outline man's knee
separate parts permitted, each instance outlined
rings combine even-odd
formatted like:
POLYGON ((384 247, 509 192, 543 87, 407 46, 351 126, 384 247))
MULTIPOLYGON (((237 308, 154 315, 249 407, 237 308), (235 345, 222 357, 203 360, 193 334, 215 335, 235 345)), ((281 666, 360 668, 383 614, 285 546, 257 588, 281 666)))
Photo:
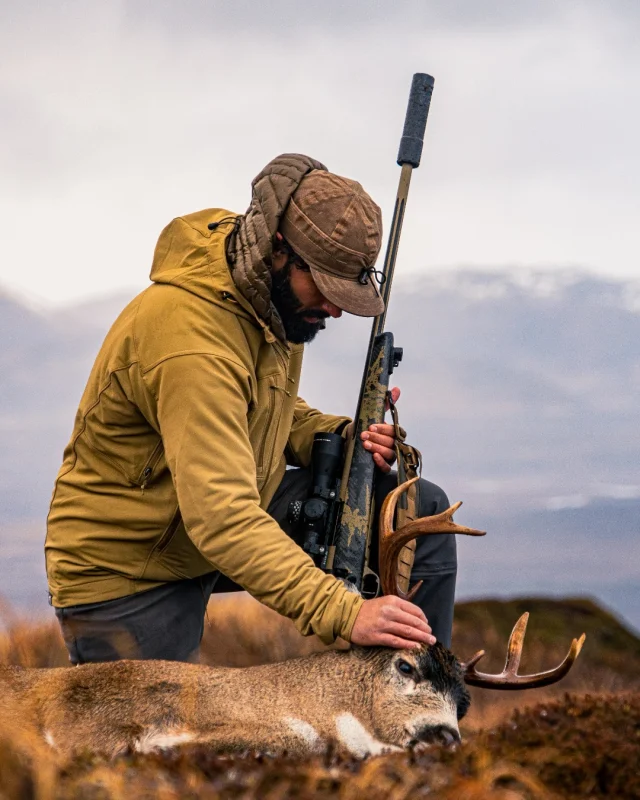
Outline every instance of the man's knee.
POLYGON ((419 516, 431 516, 440 513, 448 508, 450 504, 447 496, 443 489, 437 485, 421 477, 418 482, 418 490, 417 505, 419 516))
MULTIPOLYGON (((417 539, 415 559, 412 577, 415 580, 437 574, 447 574, 452 575, 454 581, 457 570, 457 558, 456 539, 454 534, 445 533, 421 536, 417 539)), ((418 495, 417 504, 419 516, 433 516, 446 510, 450 505, 448 497, 442 488, 435 484, 424 479, 420 479, 418 483, 418 495)))

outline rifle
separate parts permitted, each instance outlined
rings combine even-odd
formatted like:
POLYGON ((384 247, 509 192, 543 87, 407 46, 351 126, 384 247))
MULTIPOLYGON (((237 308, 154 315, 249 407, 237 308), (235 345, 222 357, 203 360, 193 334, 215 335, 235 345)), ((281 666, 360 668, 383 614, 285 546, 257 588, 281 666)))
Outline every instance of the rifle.
MULTIPOLYGON (((403 131, 397 159, 401 171, 380 285, 385 309, 373 322, 356 413, 354 434, 348 443, 343 458, 344 440, 339 434, 321 433, 315 434, 311 462, 312 481, 308 499, 290 504, 289 520, 296 528, 296 539, 319 567, 354 586, 364 597, 375 597, 379 592, 379 577, 369 568, 368 559, 372 531, 373 505, 376 470, 372 455, 364 447, 360 434, 374 424, 384 422, 386 406, 390 408, 396 428, 398 456, 398 482, 403 483, 419 469, 420 453, 404 443, 404 432, 399 428, 396 412, 388 390, 389 378, 402 359, 403 351, 394 345, 393 333, 384 330, 385 321, 412 172, 420 163, 424 135, 434 82, 431 76, 417 72, 413 77, 403 131)), ((399 561, 403 579, 408 584, 415 546, 413 541, 399 561)), ((403 494, 398 503, 398 513, 406 517, 415 515, 411 495, 403 494)))

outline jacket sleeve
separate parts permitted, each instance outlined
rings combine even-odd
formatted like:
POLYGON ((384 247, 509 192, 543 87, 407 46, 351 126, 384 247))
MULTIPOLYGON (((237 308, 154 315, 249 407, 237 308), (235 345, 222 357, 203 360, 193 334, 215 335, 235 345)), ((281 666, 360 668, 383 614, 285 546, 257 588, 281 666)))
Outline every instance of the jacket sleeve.
POLYGON ((294 466, 309 467, 314 434, 321 432, 333 432, 344 433, 347 424, 351 421, 349 417, 326 414, 310 407, 302 398, 298 397, 295 406, 293 420, 286 451, 287 463, 294 466))
POLYGON ((293 620, 302 634, 315 633, 327 644, 339 636, 348 640, 363 599, 347 591, 338 580, 316 568, 313 562, 260 506, 255 460, 249 438, 247 411, 251 395, 249 374, 243 366, 223 356, 204 354, 184 354, 166 358, 143 376, 157 403, 158 422, 186 530, 194 543, 211 564, 245 589, 259 601, 293 620))

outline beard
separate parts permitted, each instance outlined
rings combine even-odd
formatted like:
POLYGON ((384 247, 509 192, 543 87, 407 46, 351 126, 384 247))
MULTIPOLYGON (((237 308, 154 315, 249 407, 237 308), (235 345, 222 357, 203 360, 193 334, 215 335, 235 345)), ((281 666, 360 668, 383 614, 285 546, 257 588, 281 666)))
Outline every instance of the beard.
POLYGON ((281 319, 288 342, 295 344, 312 342, 319 330, 325 329, 325 319, 330 315, 319 309, 302 309, 302 304, 292 289, 290 282, 291 271, 294 267, 291 263, 287 263, 281 270, 272 273, 271 300, 281 319), (306 316, 319 318, 317 322, 309 322, 303 318, 306 316))

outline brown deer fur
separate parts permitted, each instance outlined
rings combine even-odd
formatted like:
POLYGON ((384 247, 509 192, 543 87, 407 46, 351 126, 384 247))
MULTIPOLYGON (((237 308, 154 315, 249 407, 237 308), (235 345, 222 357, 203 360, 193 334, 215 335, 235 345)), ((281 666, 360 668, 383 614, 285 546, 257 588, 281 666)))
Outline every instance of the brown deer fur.
POLYGON ((7 722, 34 728, 55 749, 66 755, 88 749, 114 755, 131 750, 145 751, 190 742, 206 743, 220 751, 236 751, 249 748, 272 753, 283 752, 302 754, 324 751, 330 744, 359 757, 420 743, 458 741, 458 720, 465 713, 470 702, 459 663, 441 644, 409 652, 383 648, 354 648, 347 652, 332 651, 271 665, 243 668, 216 668, 176 662, 134 661, 88 664, 73 668, 39 669, 0 667, 2 690, 0 712, 7 722))

